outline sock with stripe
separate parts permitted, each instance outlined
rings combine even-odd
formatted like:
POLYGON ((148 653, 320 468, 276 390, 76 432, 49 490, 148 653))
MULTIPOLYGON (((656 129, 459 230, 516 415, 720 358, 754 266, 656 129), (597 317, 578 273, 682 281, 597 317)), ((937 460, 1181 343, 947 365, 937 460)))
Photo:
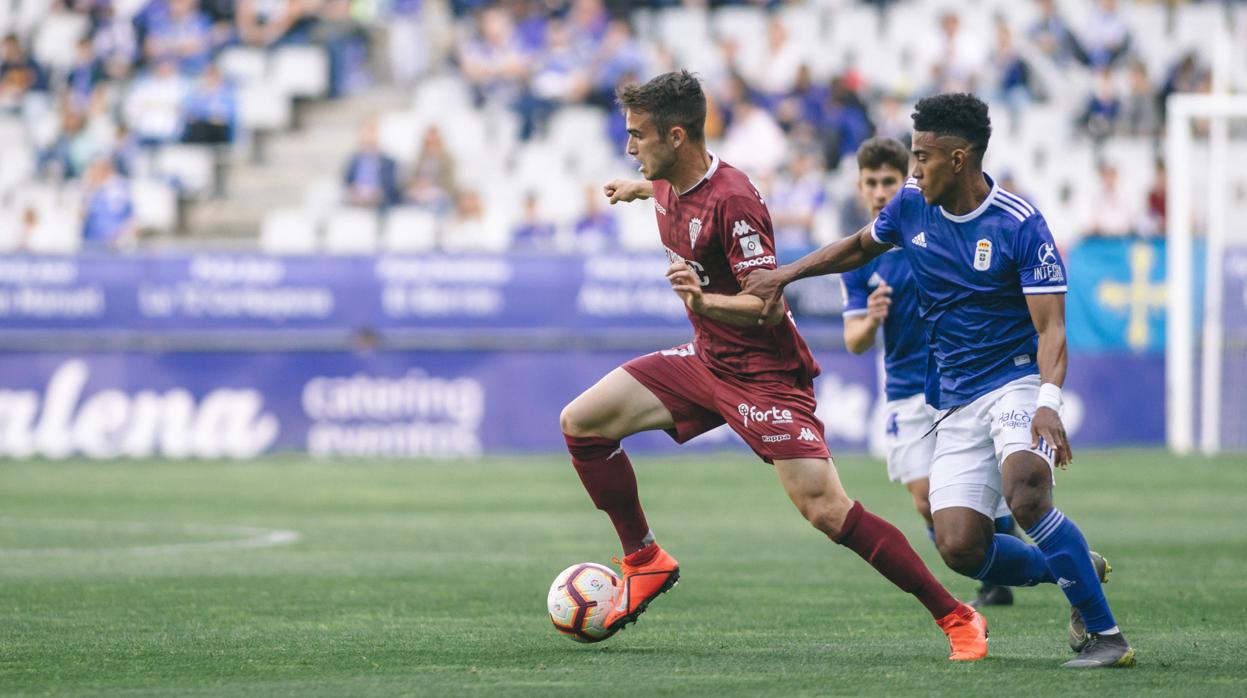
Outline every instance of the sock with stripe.
POLYGON ((999 534, 1014 535, 1015 524, 1015 518, 1011 515, 1006 515, 995 518, 994 522, 995 532, 999 534))
POLYGON ((1103 591, 1102 586, 1090 557, 1088 545, 1079 528, 1058 509, 1053 508, 1033 526, 1027 529, 1027 534, 1043 552, 1052 576, 1065 594, 1070 603, 1079 610, 1089 632, 1096 633, 1113 632, 1117 627, 1103 591))
POLYGON ((990 584, 1006 586, 1032 586, 1042 583, 1055 583, 1044 552, 1038 547, 1026 543, 1015 536, 997 533, 993 538, 986 553, 983 567, 973 577, 990 584))
POLYGON ((628 457, 620 445, 620 441, 597 437, 579 437, 565 434, 565 440, 575 468, 595 507, 606 512, 616 530, 626 555, 639 551, 654 540, 640 504, 635 473, 628 457))

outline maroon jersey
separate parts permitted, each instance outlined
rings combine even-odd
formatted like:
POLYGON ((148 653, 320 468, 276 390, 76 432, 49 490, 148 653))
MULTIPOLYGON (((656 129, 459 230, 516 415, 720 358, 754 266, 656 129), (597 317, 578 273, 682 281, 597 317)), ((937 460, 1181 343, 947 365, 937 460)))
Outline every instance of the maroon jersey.
MULTIPOLYGON (((704 293, 735 295, 741 291, 741 282, 753 269, 773 269, 777 266, 771 217, 760 194, 745 174, 714 156, 706 176, 686 193, 678 196, 667 181, 653 181, 658 228, 669 259, 687 261, 698 275, 704 293)), ((716 372, 746 377, 794 380, 798 383, 809 383, 820 370, 790 317, 775 326, 736 327, 689 311, 698 355, 716 372)))

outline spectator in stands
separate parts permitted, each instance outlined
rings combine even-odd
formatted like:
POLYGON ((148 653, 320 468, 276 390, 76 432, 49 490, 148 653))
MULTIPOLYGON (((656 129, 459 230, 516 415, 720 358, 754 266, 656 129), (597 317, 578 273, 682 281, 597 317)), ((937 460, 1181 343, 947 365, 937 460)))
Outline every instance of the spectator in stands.
POLYGON ((83 240, 89 246, 101 246, 113 249, 131 247, 138 238, 129 184, 116 173, 109 158, 100 158, 91 164, 86 175, 84 193, 85 199, 83 229, 83 240))
POLYGON ((1122 101, 1117 92, 1117 88, 1112 76, 1107 68, 1100 68, 1096 73, 1093 93, 1088 100, 1078 121, 1083 131, 1093 139, 1101 140, 1112 134, 1116 129, 1122 109, 1122 101))
POLYGON ((1139 218, 1138 208, 1120 191, 1117 168, 1110 164, 1101 164, 1099 168, 1099 185, 1088 200, 1089 209, 1087 219, 1083 227, 1084 234, 1089 237, 1122 237, 1132 235, 1139 218))
POLYGON ((344 172, 345 201, 347 205, 382 209, 398 203, 402 198, 397 185, 397 166, 395 160, 380 152, 376 120, 369 120, 361 126, 358 145, 344 172))
MULTIPOLYGON (((973 37, 961 31, 960 17, 955 12, 945 12, 940 19, 940 32, 929 44, 928 63, 942 66, 943 79, 949 88, 944 91, 974 91, 980 80, 980 73, 987 64, 986 44, 981 37, 973 37)), ((856 152, 856 145, 851 151, 856 152)))
POLYGON ((826 145, 825 156, 829 168, 836 169, 842 156, 854 154, 860 144, 874 134, 874 127, 867 114, 866 106, 848 79, 842 76, 832 79, 830 91, 831 96, 827 122, 824 126, 823 140, 826 145))
POLYGON ((594 48, 601 44, 607 33, 610 21, 610 16, 601 0, 572 0, 570 8, 567 15, 573 42, 582 53, 591 54, 594 48))
POLYGON ((1130 136, 1154 136, 1159 133, 1161 126, 1161 115, 1158 97, 1148 77, 1146 65, 1140 61, 1133 61, 1129 69, 1129 91, 1125 98, 1119 124, 1121 132, 1130 136))
POLYGON ((45 177, 63 180, 73 179, 83 174, 88 166, 101 154, 102 144, 95 140, 91 131, 86 128, 86 120, 81 112, 71 108, 63 109, 61 131, 49 147, 39 157, 39 171, 45 177))
POLYGON ((1202 64, 1196 52, 1192 50, 1184 54, 1177 64, 1170 69, 1160 95, 1160 105, 1163 110, 1169 96, 1175 93, 1198 93, 1209 78, 1209 69, 1202 64))
POLYGON ((134 23, 117 17, 114 4, 109 2, 96 5, 94 28, 91 37, 94 54, 109 77, 117 81, 129 76, 132 68, 138 57, 138 42, 134 23))
POLYGON ((234 87, 226 82, 217 66, 209 65, 196 82, 187 97, 184 109, 185 126, 182 137, 184 143, 221 144, 230 142, 233 138, 237 109, 234 87))
POLYGON ((245 44, 260 47, 273 47, 284 45, 306 44, 310 40, 320 3, 315 0, 237 0, 235 19, 239 39, 245 44))
POLYGON ((388 50, 390 61, 390 76, 397 85, 411 86, 431 68, 430 62, 431 56, 430 36, 425 32, 429 13, 423 0, 392 0, 389 16, 384 19, 389 27, 388 42, 388 50))
POLYGON ((826 89, 814 82, 809 65, 803 64, 797 69, 796 79, 791 90, 778 103, 775 108, 775 115, 784 130, 791 133, 798 124, 807 124, 816 129, 827 121, 828 94, 826 89))
POLYGON ((184 79, 178 72, 177 63, 172 59, 166 58, 156 62, 151 72, 135 79, 123 105, 124 119, 141 144, 149 147, 177 141, 182 133, 182 107, 186 99, 187 89, 184 79))
POLYGON ((97 86, 107 78, 102 64, 95 56, 93 44, 90 37, 82 37, 76 46, 73 64, 69 68, 64 79, 65 95, 71 107, 80 112, 87 109, 97 86))
POLYGON ((1038 49, 1058 66, 1066 66, 1073 57, 1081 60, 1083 55, 1081 47, 1066 22, 1060 15, 1054 0, 1037 0, 1039 18, 1032 26, 1029 33, 1030 39, 1038 49))
POLYGON ((751 98, 747 97, 735 104, 731 111, 722 146, 722 157, 736 167, 760 177, 775 173, 782 164, 787 145, 785 134, 771 114, 751 98))
POLYGON ((111 157, 115 170, 124 177, 131 178, 136 176, 142 155, 142 146, 124 122, 116 125, 111 148, 111 157))
POLYGON ((589 73, 591 84, 587 99, 590 103, 615 112, 615 87, 627 77, 627 82, 634 82, 637 76, 645 72, 646 58, 644 49, 634 36, 630 21, 625 17, 616 17, 610 21, 600 45, 595 47, 589 73))
POLYGON ((16 113, 22 109, 25 99, 31 92, 48 90, 47 76, 42 68, 27 54, 16 34, 9 34, 3 38, 2 60, 0 58, 0 110, 16 113))
POLYGON ((1080 40, 1084 63, 1093 68, 1105 68, 1113 65, 1126 54, 1130 47, 1131 41, 1130 29, 1119 9, 1116 0, 1099 0, 1098 8, 1088 16, 1087 23, 1080 35, 1080 40))
POLYGON ((210 61, 213 48, 213 27, 208 17, 198 9, 196 0, 167 0, 167 13, 161 13, 151 19, 144 42, 144 52, 148 61, 158 61, 166 59, 175 59, 182 74, 189 76, 198 75, 210 61))
POLYGON ((765 50, 759 58, 737 66, 751 86, 764 94, 769 100, 778 99, 791 92, 796 84, 798 72, 805 61, 799 45, 790 39, 788 32, 779 16, 774 14, 768 21, 765 50))
POLYGON ((447 148, 439 127, 432 125, 425 131, 418 155, 410 171, 405 189, 405 197, 408 202, 429 210, 438 215, 448 214, 454 201, 455 185, 455 161, 447 148))
POLYGON ((1019 112, 1035 100, 1037 90, 1028 64, 1019 54, 1006 18, 998 15, 995 24, 996 45, 989 57, 987 63, 995 72, 992 89, 1000 100, 1007 104, 1015 119, 1019 112))
POLYGON ((546 36, 547 46, 536 58, 536 66, 531 81, 531 91, 524 95, 521 110, 532 123, 530 130, 542 131, 550 116, 559 106, 582 102, 589 90, 589 83, 585 68, 592 54, 582 52, 573 44, 570 29, 564 21, 552 20, 547 27, 546 36))
POLYGON ((826 184, 824 180, 821 154, 816 150, 802 149, 794 152, 783 170, 775 180, 767 199, 767 204, 772 216, 776 250, 781 260, 794 260, 813 250, 815 246, 812 237, 816 219, 825 208, 827 201, 826 184))
POLYGON ((531 136, 535 125, 530 115, 518 110, 531 68, 531 57, 523 51, 515 35, 510 17, 502 7, 491 7, 480 11, 475 35, 458 46, 458 61, 464 75, 473 87, 478 104, 495 105, 517 110, 522 120, 521 137, 525 139, 531 136))
POLYGON ((584 190, 585 202, 584 209, 580 217, 573 225, 573 243, 578 252, 601 252, 618 248, 620 231, 615 217, 603 205, 604 198, 598 185, 595 183, 586 185, 584 190))
POLYGON ((540 214, 538 198, 535 192, 526 193, 522 219, 512 232, 512 245, 515 250, 553 252, 556 248, 556 228, 552 223, 542 218, 540 214))
POLYGON ((1156 157, 1154 164, 1154 175, 1146 196, 1146 202, 1145 213, 1139 227, 1139 234, 1147 236, 1163 236, 1167 234, 1166 202, 1167 192, 1167 173, 1164 158, 1156 157))

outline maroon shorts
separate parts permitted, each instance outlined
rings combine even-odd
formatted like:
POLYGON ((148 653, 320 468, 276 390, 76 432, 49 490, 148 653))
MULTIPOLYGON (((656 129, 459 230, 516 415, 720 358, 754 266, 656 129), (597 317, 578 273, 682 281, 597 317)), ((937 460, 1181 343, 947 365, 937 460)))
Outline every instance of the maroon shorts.
POLYGON ((667 431, 677 443, 683 443, 726 422, 764 461, 831 457, 824 441, 824 425, 815 415, 816 403, 813 388, 809 386, 794 386, 778 380, 749 380, 714 374, 695 353, 693 345, 689 344, 635 358, 622 367, 656 396, 674 417, 675 427, 667 431))

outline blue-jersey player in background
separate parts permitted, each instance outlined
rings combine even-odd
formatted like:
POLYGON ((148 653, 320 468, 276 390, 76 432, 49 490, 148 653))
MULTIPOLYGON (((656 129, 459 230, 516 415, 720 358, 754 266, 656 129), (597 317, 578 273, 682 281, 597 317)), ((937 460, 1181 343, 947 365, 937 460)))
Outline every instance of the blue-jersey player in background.
MULTIPOLYGON (((933 433, 938 411, 926 403, 924 392, 929 353, 910 265, 905 255, 896 249, 840 276, 844 300, 844 336, 847 349, 861 355, 875 345, 879 328, 883 327, 885 390, 887 402, 883 410, 887 451, 886 461, 889 480, 902 483, 911 495, 915 507, 934 541, 934 529, 928 496, 930 474, 936 440, 933 433)), ((902 188, 909 166, 910 151, 896 139, 876 137, 863 142, 856 153, 858 168, 858 194, 864 207, 874 219, 902 188)), ((984 582, 971 606, 1011 605, 1014 599, 1010 587, 984 582)), ((995 516, 996 532, 1016 535, 1014 520, 1003 501, 995 516)))
POLYGON ((915 105, 912 177, 869 227, 774 271, 758 270, 748 277, 744 291, 765 299, 762 318, 780 302, 784 285, 805 277, 857 269, 895 246, 900 248, 911 266, 935 370, 927 370, 926 397, 939 412, 929 494, 938 548, 952 570, 995 584, 1020 586, 1054 582, 1072 605, 1069 640, 1077 656, 1063 666, 1073 668, 1135 666, 1134 652, 1116 624, 1102 589, 1109 568, 1102 558, 1091 553, 1080 529, 1052 504, 1053 468, 1066 468, 1073 457, 1059 413, 1067 363, 1064 323, 1065 268, 1043 216, 1024 200, 1000 188, 981 168, 991 131, 987 105, 971 94, 957 93, 924 98, 915 105), (1002 497, 1035 544, 995 533, 992 518, 1002 497))

